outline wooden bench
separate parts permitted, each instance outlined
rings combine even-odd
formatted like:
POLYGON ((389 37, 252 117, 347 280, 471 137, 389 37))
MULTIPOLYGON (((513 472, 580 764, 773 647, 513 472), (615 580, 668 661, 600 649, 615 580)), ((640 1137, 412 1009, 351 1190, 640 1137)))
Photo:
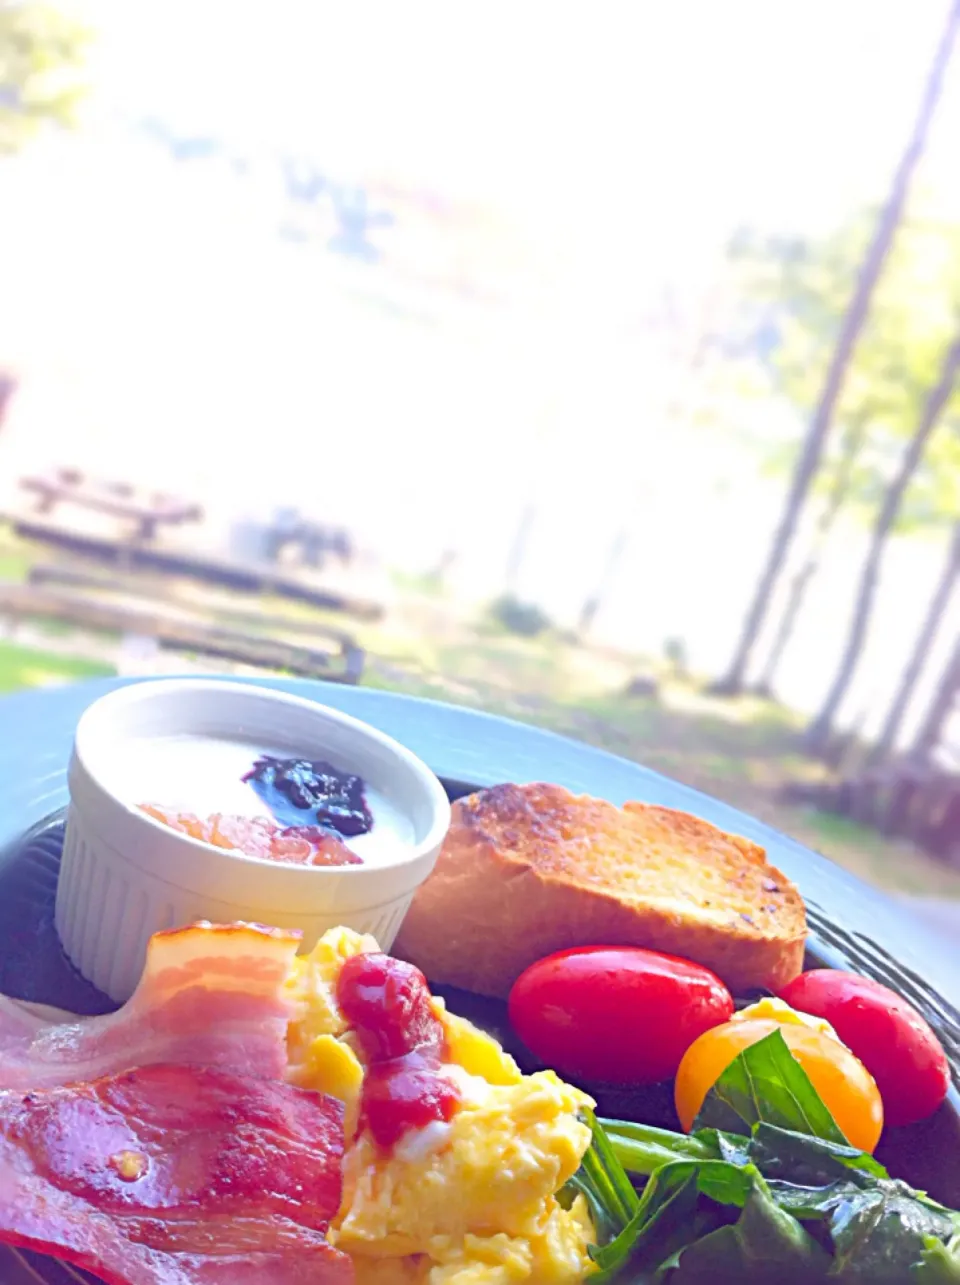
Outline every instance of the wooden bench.
POLYGON ((74 557, 130 573, 141 571, 172 577, 185 577, 239 593, 276 596, 323 609, 343 612, 361 619, 375 620, 383 616, 385 604, 377 598, 329 583, 321 576, 290 571, 269 563, 246 562, 196 550, 155 543, 131 542, 97 532, 85 531, 54 522, 42 516, 8 513, 3 515, 16 535, 24 540, 57 548, 74 557))
POLYGON ((205 620, 173 605, 127 598, 111 601, 109 596, 99 596, 94 588, 61 589, 30 583, 23 585, 0 585, 0 615, 17 618, 47 618, 109 633, 140 635, 155 639, 162 648, 219 658, 256 667, 354 685, 363 674, 365 652, 347 635, 318 624, 313 627, 314 635, 332 645, 326 648, 254 634, 250 631, 205 620))
POLYGON ((160 493, 145 493, 126 483, 110 483, 89 479, 77 470, 63 469, 44 476, 30 476, 20 479, 19 487, 36 497, 34 512, 39 515, 51 514, 58 505, 71 504, 134 525, 135 538, 144 541, 152 540, 161 526, 175 526, 202 520, 204 510, 195 503, 160 493))

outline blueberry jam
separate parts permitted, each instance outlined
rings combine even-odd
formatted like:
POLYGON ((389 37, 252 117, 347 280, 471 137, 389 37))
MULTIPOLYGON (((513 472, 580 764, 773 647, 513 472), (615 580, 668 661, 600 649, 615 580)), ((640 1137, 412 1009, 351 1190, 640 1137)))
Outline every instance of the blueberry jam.
POLYGON ((277 818, 294 820, 297 813, 310 813, 317 822, 348 838, 368 833, 373 825, 373 818, 364 794, 365 785, 361 777, 339 771, 327 762, 293 758, 282 759, 269 755, 262 755, 243 779, 251 785, 277 818))

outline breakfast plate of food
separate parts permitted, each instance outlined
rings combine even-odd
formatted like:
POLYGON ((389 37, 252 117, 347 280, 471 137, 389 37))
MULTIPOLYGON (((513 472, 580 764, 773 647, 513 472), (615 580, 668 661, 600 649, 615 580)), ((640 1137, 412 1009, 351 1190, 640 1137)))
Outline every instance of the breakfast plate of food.
POLYGON ((103 1281, 110 1285, 482 1285, 737 1281, 960 1281, 959 1022, 948 943, 911 935, 911 920, 877 893, 746 817, 620 760, 482 715, 320 684, 193 679, 101 684, 0 703, 0 1277, 5 1283, 103 1281))

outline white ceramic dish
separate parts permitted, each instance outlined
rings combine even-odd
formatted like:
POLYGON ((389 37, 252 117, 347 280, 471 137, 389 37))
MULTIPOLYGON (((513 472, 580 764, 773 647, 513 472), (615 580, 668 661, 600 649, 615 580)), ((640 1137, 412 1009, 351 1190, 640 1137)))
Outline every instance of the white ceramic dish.
MULTIPOLYGON (((139 979, 149 938, 155 932, 203 919, 221 923, 248 919, 302 930, 305 950, 328 928, 341 924, 375 935, 384 949, 390 948, 416 889, 431 872, 450 820, 449 803, 437 777, 413 753, 367 724, 312 701, 245 684, 192 679, 146 681, 112 692, 89 708, 78 723, 69 772, 70 804, 56 903, 56 928, 68 957, 84 976, 119 1003, 129 997, 139 979), (238 811, 238 771, 261 752, 331 761, 338 769, 362 776, 375 822, 370 834, 349 842, 363 858, 363 865, 326 868, 272 862, 194 840, 145 815, 137 805, 150 801, 203 814, 238 811)), ((250 815, 264 814, 267 808, 248 790, 250 815)))

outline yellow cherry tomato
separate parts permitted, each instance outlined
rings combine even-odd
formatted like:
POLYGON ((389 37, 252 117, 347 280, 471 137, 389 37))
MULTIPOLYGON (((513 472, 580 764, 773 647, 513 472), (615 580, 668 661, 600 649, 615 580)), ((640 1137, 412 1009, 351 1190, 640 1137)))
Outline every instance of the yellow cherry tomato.
POLYGON ((840 1042, 823 1032, 804 1025, 788 1025, 768 1020, 730 1021, 706 1031, 689 1047, 680 1064, 675 1081, 676 1110, 685 1131, 690 1130, 707 1094, 721 1074, 743 1049, 779 1029, 791 1052, 803 1068, 840 1129, 853 1147, 872 1153, 879 1140, 883 1125, 883 1108, 879 1091, 873 1078, 860 1061, 840 1042))

